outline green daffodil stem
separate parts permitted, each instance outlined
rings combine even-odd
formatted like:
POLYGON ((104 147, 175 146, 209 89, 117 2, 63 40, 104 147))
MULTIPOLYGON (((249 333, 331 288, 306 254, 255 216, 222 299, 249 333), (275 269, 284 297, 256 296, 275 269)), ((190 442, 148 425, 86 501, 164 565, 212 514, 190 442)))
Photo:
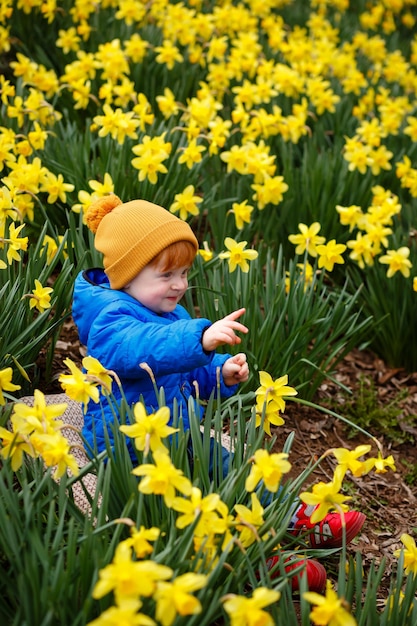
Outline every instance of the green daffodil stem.
POLYGON ((345 565, 347 562, 347 555, 346 532, 346 526, 345 513, 343 509, 340 505, 336 503, 335 507, 336 511, 340 514, 342 523, 343 533, 343 538, 340 561, 338 580, 338 591, 339 597, 344 597, 346 588, 346 574, 345 565))

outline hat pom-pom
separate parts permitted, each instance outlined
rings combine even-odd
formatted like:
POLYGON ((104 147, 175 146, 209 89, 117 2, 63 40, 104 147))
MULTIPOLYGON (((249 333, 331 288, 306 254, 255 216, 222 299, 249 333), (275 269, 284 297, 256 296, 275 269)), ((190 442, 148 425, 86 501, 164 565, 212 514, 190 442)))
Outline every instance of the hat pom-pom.
POLYGON ((101 197, 88 207, 85 217, 87 225, 91 231, 95 234, 102 219, 116 207, 122 204, 121 200, 116 194, 112 194, 101 197))

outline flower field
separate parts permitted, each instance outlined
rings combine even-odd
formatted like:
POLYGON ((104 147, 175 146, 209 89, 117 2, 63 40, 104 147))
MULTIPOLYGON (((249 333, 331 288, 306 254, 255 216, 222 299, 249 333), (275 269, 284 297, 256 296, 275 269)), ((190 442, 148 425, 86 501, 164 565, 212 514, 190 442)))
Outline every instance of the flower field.
POLYGON ((342 405, 332 410, 317 405, 319 388, 351 350, 366 348, 392 368, 417 372, 416 300, 417 296, 417 0, 247 0, 240 2, 142 0, 1 0, 0 5, 0 397, 1 415, 0 525, 1 621, 11 625, 214 625, 249 626, 417 624, 417 548, 410 527, 387 574, 384 561, 364 568, 359 550, 318 551, 287 531, 296 500, 317 504, 318 515, 350 508, 345 479, 395 471, 394 459, 362 425, 355 426, 370 442, 354 449, 330 449, 289 479, 294 433, 290 433, 277 453, 275 443, 289 403, 298 403, 346 423, 342 405), (103 264, 83 219, 90 202, 112 192, 124 201, 140 198, 159 204, 189 223, 201 242, 184 304, 191 314, 214 320, 245 306, 243 322, 250 329, 240 348, 246 352, 252 374, 236 396, 226 401, 217 395, 208 402, 202 440, 196 418, 190 433, 183 433, 177 415, 171 416, 178 436, 172 437, 163 390, 155 386, 161 408, 149 417, 141 405, 116 404, 111 390, 118 380, 90 356, 80 366, 66 357, 59 380, 68 397, 83 404, 98 399, 98 387, 104 387, 117 419, 112 429, 115 445, 80 469, 62 432, 64 405, 50 405, 40 389, 39 353, 44 356, 46 379, 55 380, 54 359, 61 330, 70 317, 73 282, 80 270, 103 264), (304 577, 293 595, 284 560, 302 555, 337 560, 323 595, 308 592, 304 577), (228 477, 208 474, 210 428, 218 439, 225 426, 233 445, 228 477), (87 515, 77 508, 71 492, 89 472, 97 475, 97 490, 87 515), (329 457, 337 467, 330 481, 312 483, 314 471, 329 457), (188 437, 192 440, 197 460, 190 469, 186 453, 188 437), (273 552, 282 556, 275 572, 268 571, 267 562, 273 552), (131 439, 136 447, 138 464, 131 464, 127 444, 131 439), (32 410, 18 400, 28 394, 36 398, 32 410), (383 575, 390 580, 388 595, 379 589, 383 575), (265 487, 276 496, 266 504, 262 497, 265 487))

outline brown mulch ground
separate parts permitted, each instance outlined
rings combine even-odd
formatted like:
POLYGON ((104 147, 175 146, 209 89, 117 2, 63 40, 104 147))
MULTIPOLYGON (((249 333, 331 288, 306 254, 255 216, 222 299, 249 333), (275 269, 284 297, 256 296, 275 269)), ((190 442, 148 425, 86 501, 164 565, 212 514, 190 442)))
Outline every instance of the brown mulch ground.
MULTIPOLYGON (((407 374, 400 370, 392 370, 370 352, 355 350, 338 366, 335 379, 350 389, 354 399, 363 380, 371 381, 374 386, 376 400, 381 408, 381 423, 384 418, 384 407, 394 403, 399 413, 395 426, 391 426, 390 437, 385 436, 383 426, 373 425, 369 432, 381 443, 384 458, 391 454, 395 461, 395 471, 389 470, 381 475, 371 472, 368 476, 357 478, 352 477, 344 483, 346 491, 352 498, 350 507, 365 512, 367 519, 361 533, 350 546, 351 551, 360 550, 365 568, 373 561, 379 564, 384 556, 386 560, 386 580, 394 563, 393 550, 403 547, 399 539, 404 532, 416 537, 417 529, 417 373, 407 374), (397 444, 391 437, 396 430, 396 436, 397 444), (399 393, 406 396, 399 401, 399 393)), ((318 410, 287 402, 288 411, 285 425, 281 427, 279 438, 282 443, 293 430, 296 434, 290 457, 292 464, 298 469, 297 474, 309 463, 331 448, 342 447, 352 450, 359 444, 372 444, 372 440, 360 433, 356 433, 341 421, 318 410)), ((346 396, 334 382, 327 382, 321 386, 317 403, 343 415, 346 396)), ((332 479, 335 460, 331 454, 322 464, 311 480, 311 484, 320 481, 328 482, 332 479)), ((378 448, 374 443, 368 456, 377 456, 378 448)))
MULTIPOLYGON (((353 350, 337 368, 333 381, 329 381, 321 386, 316 403, 343 415, 347 403, 358 397, 361 381, 365 380, 374 386, 375 398, 381 410, 381 425, 373 424, 370 430, 383 447, 384 456, 394 455, 396 470, 380 474, 372 473, 365 477, 351 479, 345 484, 351 499, 351 507, 365 512, 367 519, 361 533, 350 546, 350 550, 360 550, 365 567, 374 561, 379 564, 384 556, 387 561, 385 572, 388 576, 393 563, 393 551, 401 546, 400 535, 405 532, 415 536, 417 531, 417 373, 407 375, 404 371, 390 369, 383 362, 370 352, 353 350), (384 410, 392 404, 397 407, 399 413, 388 438, 384 432, 384 410), (343 391, 340 384, 352 391, 351 397, 343 391), (398 393, 406 396, 398 401, 398 393)), ((289 433, 296 432, 290 456, 293 472, 297 475, 328 449, 338 447, 353 449, 358 445, 372 443, 365 435, 356 433, 340 420, 321 411, 288 401, 284 425, 276 430, 277 440, 276 449, 280 450, 289 433)), ((64 326, 58 343, 53 367, 54 375, 52 382, 39 387, 46 393, 62 392, 57 380, 60 372, 67 371, 62 359, 69 357, 78 364, 84 355, 73 324, 70 319, 64 326)), ((311 478, 311 484, 320 480, 326 482, 332 479, 335 462, 330 454, 311 478)), ((376 457, 378 450, 374 444, 370 454, 376 457)), ((38 363, 42 371, 42 356, 38 363)))

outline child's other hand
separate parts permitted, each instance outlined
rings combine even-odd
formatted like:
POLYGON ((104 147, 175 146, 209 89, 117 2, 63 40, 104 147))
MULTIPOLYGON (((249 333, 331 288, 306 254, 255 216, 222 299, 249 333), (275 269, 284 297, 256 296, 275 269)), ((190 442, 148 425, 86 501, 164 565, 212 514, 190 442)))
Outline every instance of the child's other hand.
POLYGON ((202 338, 202 345, 204 349, 209 352, 214 350, 219 346, 224 344, 235 345, 241 343, 241 338, 235 334, 235 331, 246 333, 248 332, 248 328, 236 320, 245 312, 245 308, 240 309, 235 311, 214 323, 204 331, 202 338))
POLYGON ((249 374, 249 370, 245 353, 238 353, 238 354, 226 360, 223 365, 222 369, 222 373, 224 381, 227 386, 231 386, 248 380, 249 374))

